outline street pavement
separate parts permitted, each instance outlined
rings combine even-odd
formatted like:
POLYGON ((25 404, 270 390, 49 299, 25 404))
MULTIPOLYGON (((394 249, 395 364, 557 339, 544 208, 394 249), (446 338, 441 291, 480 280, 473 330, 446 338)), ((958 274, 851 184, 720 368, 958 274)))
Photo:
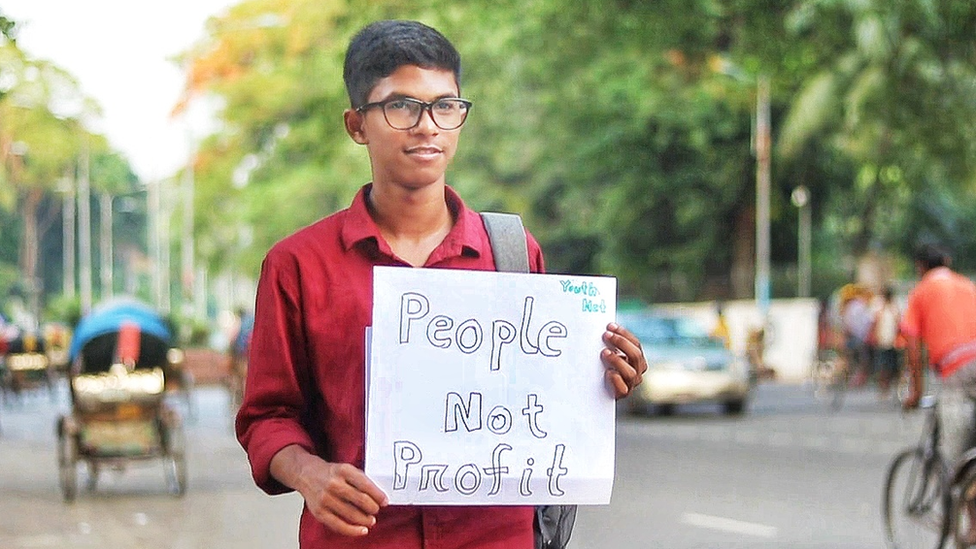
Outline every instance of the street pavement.
MULTIPOLYGON (((727 417, 708 405, 679 408, 673 417, 635 416, 623 413, 618 417, 616 477, 611 505, 581 507, 570 548, 805 548, 846 549, 883 547, 879 500, 886 466, 897 450, 914 442, 921 430, 921 414, 903 415, 891 401, 883 402, 866 390, 849 396, 843 409, 833 412, 805 386, 762 384, 742 417, 727 417)), ((195 388, 189 409, 180 401, 186 420, 189 478, 187 495, 178 498, 167 493, 162 464, 157 460, 135 463, 123 470, 103 472, 94 491, 86 491, 82 472, 78 500, 64 504, 58 487, 55 426, 57 415, 69 410, 64 388, 53 399, 43 392, 0 406, 0 549, 55 548, 237 549, 297 547, 297 522, 302 500, 294 494, 269 498, 252 486, 245 456, 233 437, 227 390, 217 386, 195 388)))
POLYGON ((804 386, 761 385, 747 413, 741 418, 722 417, 716 408, 702 406, 681 411, 673 417, 623 417, 618 421, 616 478, 611 506, 585 508, 575 531, 572 547, 589 548, 791 548, 845 549, 885 547, 881 521, 881 495, 887 466, 897 451, 914 443, 921 432, 922 413, 902 414, 893 401, 879 401, 875 392, 863 391, 850 395, 843 409, 833 412, 804 386))
POLYGON ((85 490, 85 471, 80 471, 78 500, 70 504, 63 503, 58 482, 55 427, 57 415, 69 410, 66 392, 63 388, 54 404, 46 393, 28 395, 21 403, 9 403, 0 410, 0 549, 61 548, 227 549, 297 547, 297 518, 301 509, 301 499, 294 495, 269 497, 256 489, 250 479, 246 458, 233 437, 227 390, 217 386, 195 388, 190 411, 180 399, 173 404, 181 409, 186 418, 188 485, 187 495, 178 498, 168 493, 162 460, 137 461, 123 470, 101 472, 95 492, 85 490))

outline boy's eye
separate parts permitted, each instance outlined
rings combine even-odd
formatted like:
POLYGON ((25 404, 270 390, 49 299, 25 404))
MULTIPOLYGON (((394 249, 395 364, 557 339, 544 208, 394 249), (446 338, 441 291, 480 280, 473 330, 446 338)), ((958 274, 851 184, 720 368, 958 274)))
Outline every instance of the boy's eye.
POLYGON ((386 108, 390 110, 405 111, 411 111, 417 109, 414 103, 410 101, 404 100, 395 100, 387 103, 386 108))
POLYGON ((460 105, 455 101, 446 100, 442 100, 437 102, 433 105, 433 109, 439 112, 450 112, 456 110, 460 105))

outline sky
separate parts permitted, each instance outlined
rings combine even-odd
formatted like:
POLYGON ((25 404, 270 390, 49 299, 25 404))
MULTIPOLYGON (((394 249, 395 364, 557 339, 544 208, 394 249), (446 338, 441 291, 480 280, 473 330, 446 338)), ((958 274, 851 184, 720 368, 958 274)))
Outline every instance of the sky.
POLYGON ((17 44, 31 58, 49 60, 76 77, 84 94, 94 99, 102 108, 103 118, 91 128, 107 136, 111 145, 128 159, 137 175, 146 182, 172 176, 187 160, 193 136, 199 136, 201 124, 198 119, 173 118, 170 114, 183 88, 183 74, 171 59, 191 46, 204 35, 204 26, 208 17, 220 14, 240 0, 0 0, 0 13, 18 23, 17 44))

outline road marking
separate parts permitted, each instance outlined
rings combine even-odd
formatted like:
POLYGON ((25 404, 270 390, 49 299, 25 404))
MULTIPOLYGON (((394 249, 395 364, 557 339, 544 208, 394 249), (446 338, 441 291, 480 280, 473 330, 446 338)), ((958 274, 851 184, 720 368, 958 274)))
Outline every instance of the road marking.
POLYGON ((696 513, 684 513, 681 518, 681 522, 689 525, 732 533, 744 534, 756 537, 773 538, 777 535, 777 528, 772 526, 755 523, 746 522, 728 518, 705 515, 696 513))

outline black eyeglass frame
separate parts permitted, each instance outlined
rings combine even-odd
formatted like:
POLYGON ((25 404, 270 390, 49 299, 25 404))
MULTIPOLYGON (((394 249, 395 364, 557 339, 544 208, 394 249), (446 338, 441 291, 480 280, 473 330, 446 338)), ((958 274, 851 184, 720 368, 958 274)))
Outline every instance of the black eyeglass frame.
POLYGON ((456 130, 463 126, 473 104, 471 101, 465 99, 452 97, 442 98, 429 103, 414 98, 406 97, 393 98, 382 101, 365 104, 355 109, 357 113, 361 114, 365 111, 371 108, 379 107, 384 116, 385 120, 390 127, 399 131, 408 131, 417 127, 422 119, 424 112, 428 114, 435 125, 440 129, 446 131, 451 131, 456 130), (396 102, 406 102, 419 105, 421 109, 416 121, 412 126, 403 128, 396 127, 390 121, 386 111, 386 105, 396 102), (449 101, 461 103, 464 108, 464 114, 459 125, 452 127, 444 127, 439 124, 432 110, 435 105, 444 101, 449 101))

